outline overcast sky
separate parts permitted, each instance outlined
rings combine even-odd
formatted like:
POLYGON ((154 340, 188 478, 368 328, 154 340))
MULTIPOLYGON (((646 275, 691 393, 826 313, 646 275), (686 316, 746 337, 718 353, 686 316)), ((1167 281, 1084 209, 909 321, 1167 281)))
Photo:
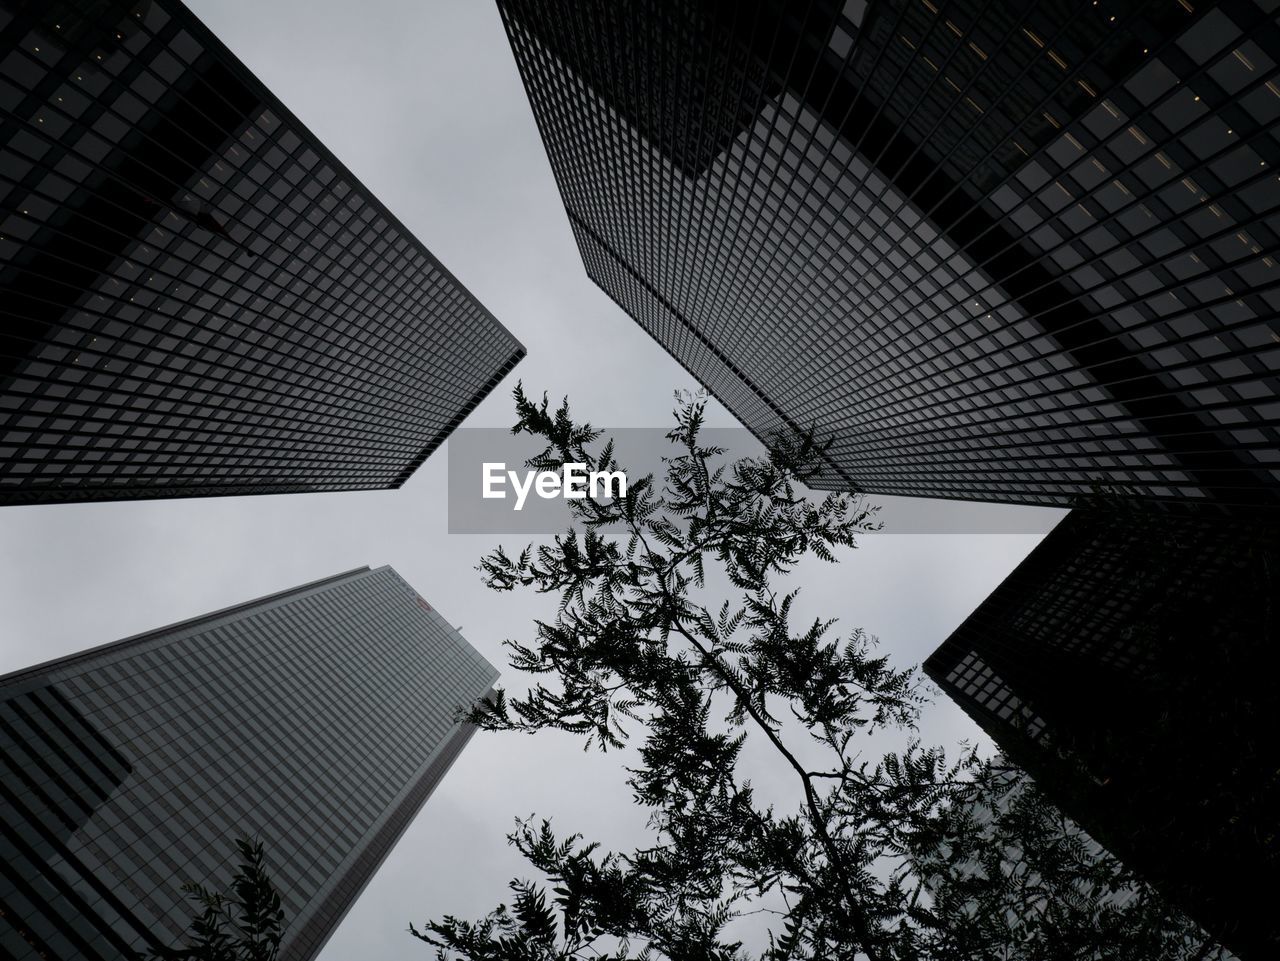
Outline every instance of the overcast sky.
MULTIPOLYGON (((603 426, 665 426, 674 389, 695 387, 686 373, 585 276, 494 5, 483 0, 188 0, 197 14, 529 349, 527 360, 469 418, 467 426, 508 426, 512 419, 509 391, 518 376, 530 389, 569 394, 577 412, 603 426)), ((364 564, 391 564, 501 670, 506 637, 528 638, 530 621, 553 608, 527 596, 489 594, 472 568, 494 537, 447 534, 443 449, 399 491, 0 508, 0 674, 364 564)), ((576 742, 549 733, 535 738, 480 734, 472 741, 321 955, 323 961, 429 958, 430 949, 409 939, 405 926, 445 914, 478 917, 507 895, 505 882, 524 867, 503 842, 514 817, 536 812, 608 845, 625 847, 638 841, 643 824, 622 782, 621 757, 584 754, 576 742)), ((861 626, 877 636, 899 664, 917 663, 931 652, 1037 543, 1041 534, 885 534, 870 537, 837 568, 804 567, 805 610, 839 618, 846 629, 861 626)), ((1032 508, 944 505, 941 512, 994 528, 1049 529, 1062 512, 1032 508)), ((924 736, 945 743, 978 738, 977 728, 946 702, 929 709, 924 736)), ((889 506, 906 526, 921 503, 902 500, 889 506)), ((769 785, 773 771, 755 759, 757 781, 769 785)), ((736 422, 717 406, 711 423, 728 426, 736 422)))

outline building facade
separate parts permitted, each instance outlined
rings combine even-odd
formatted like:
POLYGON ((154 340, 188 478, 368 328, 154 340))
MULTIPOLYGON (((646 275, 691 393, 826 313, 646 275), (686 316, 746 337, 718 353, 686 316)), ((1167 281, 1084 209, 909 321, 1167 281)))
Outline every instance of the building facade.
POLYGON ((122 961, 134 950, 181 944, 193 910, 179 886, 190 880, 221 890, 236 867, 235 838, 258 838, 265 846, 270 874, 281 894, 287 925, 281 961, 313 959, 474 731, 454 721, 456 707, 469 706, 489 692, 498 673, 390 567, 352 571, 0 678, 0 942, 5 958, 122 961))
POLYGON ((1280 944, 1268 904, 1280 881, 1280 749, 1274 737, 1275 679, 1280 671, 1280 528, 1274 517, 1239 520, 1199 509, 1188 516, 1153 510, 1114 506, 1075 509, 925 662, 924 669, 1064 811, 1244 959, 1275 958, 1280 944))
POLYGON ((108 0, 92 4, 8 0, 0 5, 0 505, 112 499, 398 488, 523 355, 524 349, 353 175, 177 0, 108 0))
POLYGON ((1093 836, 1148 877, 1243 957, 1275 957, 1266 897, 1277 888, 1275 750, 1260 733, 1274 727, 1276 506, 1280 499, 1280 33, 1274 0, 1090 0, 997 4, 952 0, 661 0, 657 3, 497 0, 503 22, 589 276, 757 435, 812 430, 831 444, 818 488, 1065 506, 1101 488, 1142 494, 1168 511, 1073 512, 927 663, 929 673, 1093 836))
POLYGON ((833 442, 818 486, 878 493, 1061 505, 1097 487, 1134 489, 1156 498, 1272 504, 1280 487, 1280 405, 1275 384, 1280 355, 1280 29, 1270 0, 986 4, 964 0, 754 0, 750 2, 498 0, 503 19, 588 275, 757 435, 808 429, 833 442))

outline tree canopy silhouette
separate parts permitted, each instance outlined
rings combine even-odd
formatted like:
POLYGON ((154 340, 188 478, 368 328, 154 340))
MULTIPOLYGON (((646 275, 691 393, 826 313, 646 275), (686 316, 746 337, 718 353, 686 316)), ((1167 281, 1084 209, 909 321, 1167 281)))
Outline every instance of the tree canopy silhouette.
MULTIPOLYGON (((512 697, 502 690, 470 711, 469 721, 492 731, 566 731, 602 751, 633 748, 628 784, 649 818, 653 842, 636 851, 610 852, 535 819, 519 821, 509 839, 542 878, 511 881, 512 900, 475 922, 447 916, 410 931, 433 946, 440 961, 542 961, 595 958, 688 961, 816 959, 1203 959, 1223 956, 1213 941, 1071 823, 1016 768, 963 747, 954 758, 914 737, 926 693, 914 670, 895 667, 860 629, 837 634, 834 620, 799 621, 796 590, 786 579, 809 554, 830 563, 877 524, 875 510, 857 497, 835 493, 813 500, 800 487, 822 462, 823 447, 811 437, 778 436, 764 456, 727 461, 724 450, 703 442, 704 399, 680 396, 662 477, 630 478, 627 498, 568 501, 574 524, 551 542, 512 557, 498 547, 479 564, 485 584, 497 591, 529 590, 559 596, 555 620, 536 622, 531 639, 507 641, 512 667, 534 679, 528 693, 512 697), (747 738, 763 740, 796 788, 796 808, 781 812, 759 800, 739 764, 747 738), (736 932, 747 914, 770 918, 768 935, 749 947, 736 932), (885 732, 906 738, 906 748, 865 759, 885 732), (796 746, 797 736, 819 745, 827 761, 814 766, 796 746)), ((557 471, 567 462, 592 470, 618 470, 613 443, 571 416, 567 401, 555 410, 516 387, 517 432, 540 438, 546 446, 527 466, 557 471)))
POLYGON ((235 841, 240 861, 226 892, 212 891, 203 884, 193 881, 182 884, 182 889, 199 909, 191 921, 186 944, 178 947, 160 948, 137 955, 138 961, 276 961, 284 931, 285 920, 280 897, 267 871, 262 842, 242 838, 235 841))

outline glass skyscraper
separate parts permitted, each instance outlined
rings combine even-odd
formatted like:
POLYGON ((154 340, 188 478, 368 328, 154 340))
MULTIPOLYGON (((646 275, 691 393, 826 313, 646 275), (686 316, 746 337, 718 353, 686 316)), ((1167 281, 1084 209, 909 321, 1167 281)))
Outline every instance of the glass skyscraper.
POLYGON ((1266 899, 1277 886, 1274 720, 1276 508, 1280 500, 1280 31, 1275 0, 1035 0, 1017 4, 948 0, 585 0, 498 0, 499 10, 589 276, 758 436, 812 429, 831 442, 826 469, 812 486, 889 494, 1069 506, 1100 488, 1141 495, 1164 508, 1075 511, 928 662, 927 669, 1076 821, 1172 896, 1243 957, 1275 957, 1266 899))
POLYGON ((1280 950, 1270 902, 1280 883, 1280 750, 1275 737, 1276 676, 1280 675, 1280 522, 1264 515, 1242 519, 1200 509, 1186 516, 1129 503, 1076 508, 926 661, 923 669, 1073 818, 1188 912, 1243 959, 1270 959, 1280 950))
POLYGON ((474 731, 455 721, 455 711, 489 693, 498 673, 390 567, 351 571, 0 678, 0 954, 17 961, 40 958, 123 961, 133 949, 180 944, 193 910, 179 886, 189 879, 221 889, 235 868, 237 836, 263 841, 272 879, 281 892, 287 924, 281 961, 306 961, 315 955, 474 731))
POLYGON ((0 504, 399 487, 523 355, 525 350, 410 233, 178 0, 2 1, 0 5, 0 504))
POLYGON ((1096 486, 1133 489, 1155 498, 1275 503, 1280 485, 1280 325, 1280 34, 1273 0, 979 3, 966 0, 622 1, 498 0, 503 20, 589 276, 758 435, 810 428, 834 442, 818 486, 880 493, 1061 505, 1096 486))

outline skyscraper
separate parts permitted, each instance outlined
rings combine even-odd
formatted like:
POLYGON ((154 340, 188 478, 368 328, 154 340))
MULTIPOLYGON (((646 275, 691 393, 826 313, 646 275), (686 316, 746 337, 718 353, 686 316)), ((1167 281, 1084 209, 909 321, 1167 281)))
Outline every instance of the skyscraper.
POLYGON ((1273 726, 1275 561, 1274 509, 1280 494, 1280 26, 1270 0, 981 3, 968 0, 752 0, 748 2, 497 0, 588 275, 758 435, 811 428, 832 441, 827 469, 813 486, 891 494, 1065 505, 1098 487, 1138 492, 1171 510, 1072 514, 929 662, 929 672, 1095 837, 1148 876, 1242 955, 1275 957, 1265 898, 1276 887, 1275 752, 1259 733, 1273 726), (1220 513, 1183 510, 1185 501, 1214 502, 1220 513))
POLYGON ((1130 505, 1075 509, 925 662, 925 671, 1076 821, 1185 909, 1242 958, 1273 958, 1280 946, 1269 903, 1280 882, 1280 748, 1273 735, 1277 677, 1280 673, 1280 523, 1264 516, 1240 520, 1201 510, 1185 516, 1130 505))
POLYGON ((498 673, 390 567, 351 571, 0 678, 0 953, 17 961, 39 958, 121 961, 132 949, 179 944, 192 910, 178 886, 189 879, 220 889, 234 871, 236 837, 260 838, 288 920, 281 961, 312 959, 473 733, 453 719, 455 708, 470 705, 489 691, 498 673))
POLYGON ((1279 475, 1280 292, 1280 37, 1272 2, 1237 0, 1212 5, 1168 0, 1006 4, 934 0, 754 0, 750 2, 498 0, 503 20, 589 276, 757 434, 811 428, 834 441, 819 486, 882 493, 1060 505, 1095 486, 1135 488, 1154 498, 1274 503, 1279 475))
POLYGON ((523 355, 525 350, 354 176, 177 0, 108 0, 92 4, 8 0, 0 4, 0 504, 399 487, 523 355))

